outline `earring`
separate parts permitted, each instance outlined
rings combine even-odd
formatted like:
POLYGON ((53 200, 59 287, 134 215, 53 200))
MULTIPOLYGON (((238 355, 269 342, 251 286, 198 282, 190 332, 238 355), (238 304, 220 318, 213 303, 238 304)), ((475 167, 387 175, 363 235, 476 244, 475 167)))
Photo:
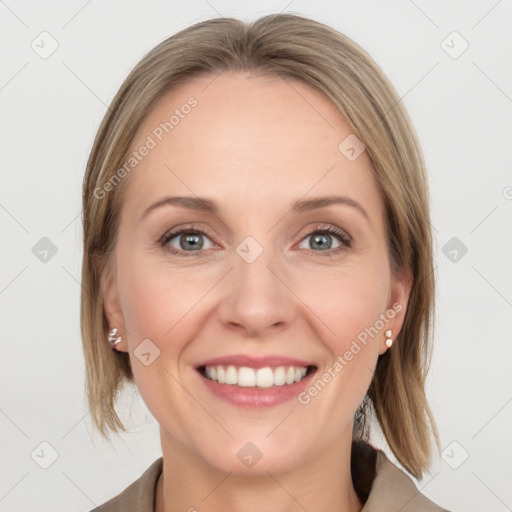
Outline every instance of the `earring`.
POLYGON ((108 340, 112 347, 116 346, 118 344, 122 341, 122 338, 120 336, 116 338, 117 330, 117 328, 114 328, 109 331, 108 340))
POLYGON ((385 343, 388 348, 392 346, 393 342, 392 337, 391 339, 392 333, 393 332, 389 329, 385 331, 386 340, 385 343))

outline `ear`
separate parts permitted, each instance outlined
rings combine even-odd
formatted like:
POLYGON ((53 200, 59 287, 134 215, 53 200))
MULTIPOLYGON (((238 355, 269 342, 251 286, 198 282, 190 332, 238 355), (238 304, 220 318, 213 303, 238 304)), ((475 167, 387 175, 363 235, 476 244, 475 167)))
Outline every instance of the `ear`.
POLYGON ((108 321, 109 329, 117 328, 116 337, 121 337, 122 341, 113 347, 113 349, 124 352, 128 352, 128 347, 126 339, 126 331, 124 317, 121 306, 117 283, 117 274, 114 262, 105 269, 101 281, 101 285, 103 293, 104 305, 104 310, 108 321))
POLYGON ((382 338, 379 344, 379 355, 381 355, 389 349, 385 343, 386 339, 385 330, 391 330, 391 338, 394 342, 402 328, 413 283, 413 277, 411 268, 404 268, 393 275, 391 283, 390 297, 386 317, 390 319, 386 324, 383 333, 382 338))

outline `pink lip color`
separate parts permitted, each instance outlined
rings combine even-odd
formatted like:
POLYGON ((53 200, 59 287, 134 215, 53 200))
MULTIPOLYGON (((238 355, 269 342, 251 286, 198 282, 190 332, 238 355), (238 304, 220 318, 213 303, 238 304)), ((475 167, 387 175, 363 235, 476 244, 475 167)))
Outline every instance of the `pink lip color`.
POLYGON ((256 369, 266 367, 293 366, 306 367, 314 365, 311 362, 282 356, 275 356, 253 357, 245 355, 229 355, 231 356, 220 357, 203 361, 195 367, 208 366, 215 366, 219 365, 226 366, 232 365, 238 367, 244 366, 256 369))
POLYGON ((286 384, 269 388, 246 387, 235 385, 221 384, 205 377, 198 372, 200 378, 207 388, 214 394, 220 398, 237 407, 256 408, 264 408, 278 405, 295 398, 307 387, 314 373, 306 375, 301 381, 291 384, 286 384))

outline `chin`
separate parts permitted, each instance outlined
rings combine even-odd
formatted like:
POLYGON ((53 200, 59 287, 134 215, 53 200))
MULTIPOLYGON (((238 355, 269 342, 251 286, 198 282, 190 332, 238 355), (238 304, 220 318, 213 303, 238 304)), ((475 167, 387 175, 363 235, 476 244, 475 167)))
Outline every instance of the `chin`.
POLYGON ((296 446, 285 445, 279 442, 271 442, 262 435, 258 437, 252 437, 253 441, 238 441, 233 439, 225 443, 219 443, 217 448, 207 447, 206 451, 198 454, 206 463, 221 472, 249 476, 268 476, 268 473, 276 474, 285 472, 291 469, 301 462, 306 456, 305 447, 308 443, 300 443, 296 446))

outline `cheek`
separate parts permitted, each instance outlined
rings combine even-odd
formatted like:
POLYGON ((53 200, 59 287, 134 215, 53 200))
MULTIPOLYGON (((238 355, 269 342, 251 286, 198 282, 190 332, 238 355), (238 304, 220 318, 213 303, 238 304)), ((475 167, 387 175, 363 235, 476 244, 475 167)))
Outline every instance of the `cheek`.
POLYGON ((329 354, 325 367, 321 368, 312 384, 299 398, 299 402, 311 408, 311 415, 315 417, 326 416, 325 436, 330 439, 334 438, 342 427, 350 422, 367 391, 372 379, 379 353, 379 343, 383 335, 383 318, 386 313, 389 285, 385 272, 366 272, 354 268, 334 274, 328 279, 318 281, 314 291, 309 293, 307 304, 322 321, 315 324, 322 330, 318 337, 329 354))
POLYGON ((188 314, 193 314, 193 308, 203 293, 191 284, 190 279, 184 281, 174 272, 172 277, 166 276, 155 264, 151 270, 141 265, 135 265, 132 260, 129 268, 119 268, 120 295, 127 332, 127 339, 134 380, 140 394, 150 411, 160 424, 164 424, 178 437, 185 427, 183 423, 188 414, 172 414, 179 410, 187 408, 188 396, 179 384, 183 379, 181 363, 189 340, 194 339, 198 326, 193 322, 188 321, 188 314), (172 408, 168 404, 181 404, 172 408))
POLYGON ((135 271, 123 282, 122 299, 122 307, 127 330, 129 334, 129 340, 130 348, 134 349, 137 342, 142 339, 149 338, 159 345, 165 333, 170 330, 176 321, 175 317, 179 314, 179 301, 174 297, 179 297, 179 290, 175 290, 175 293, 163 293, 161 289, 163 283, 156 283, 144 276, 137 276, 135 271))
POLYGON ((390 282, 389 274, 383 270, 379 271, 368 270, 369 266, 348 266, 325 275, 320 280, 317 276, 312 276, 311 280, 301 278, 300 289, 300 295, 309 308, 317 315, 325 329, 325 335, 321 337, 327 342, 332 353, 337 355, 347 349, 351 341, 361 333, 375 325, 387 308, 390 282))
POLYGON ((126 327, 130 336, 135 343, 138 339, 150 338, 158 345, 165 344, 174 347, 184 337, 175 335, 187 325, 186 315, 190 313, 196 305, 208 286, 203 280, 191 279, 190 273, 174 269, 172 271, 161 267, 149 258, 145 262, 142 255, 138 261, 131 260, 126 266, 120 265, 119 279, 120 285, 120 295, 126 327))

